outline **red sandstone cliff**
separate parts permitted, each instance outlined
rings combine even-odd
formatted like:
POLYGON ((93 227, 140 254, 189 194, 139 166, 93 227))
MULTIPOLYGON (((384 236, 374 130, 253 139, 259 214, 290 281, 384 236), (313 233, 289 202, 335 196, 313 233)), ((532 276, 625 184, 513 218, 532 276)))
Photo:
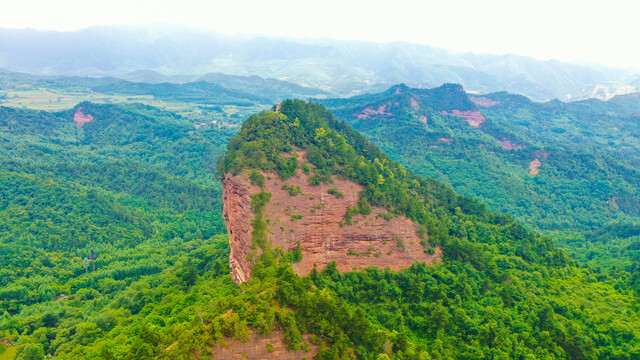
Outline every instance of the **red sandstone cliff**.
POLYGON ((251 211, 250 204, 251 202, 250 195, 259 192, 259 190, 251 190, 251 184, 243 180, 239 177, 232 177, 228 175, 222 180, 223 190, 223 216, 227 225, 230 242, 230 266, 232 270, 233 280, 238 283, 246 282, 250 274, 252 265, 247 261, 247 257, 251 250, 251 221, 255 215, 251 211))
MULTIPOLYGON (((289 251, 297 247, 299 240, 302 251, 302 260, 292 266, 299 275, 309 275, 315 264, 320 272, 330 261, 335 261, 339 270, 350 271, 372 266, 397 270, 409 267, 415 260, 430 263, 441 260, 439 247, 434 254, 426 254, 416 232, 417 226, 406 217, 400 216, 387 220, 379 215, 386 210, 376 207, 368 216, 354 215, 351 225, 343 224, 348 206, 358 204, 358 194, 364 187, 351 181, 333 177, 334 184, 309 185, 308 175, 300 173, 284 182, 274 174, 263 173, 265 177, 264 191, 272 193, 271 199, 267 204, 263 215, 269 226, 268 236, 273 246, 289 251), (282 189, 283 185, 300 187, 301 193, 294 196, 282 189), (342 198, 327 193, 330 188, 342 193, 342 198)), ((228 228, 231 248, 230 261, 234 281, 241 283, 249 278, 253 264, 247 257, 251 251, 251 220, 255 217, 250 207, 250 196, 261 191, 261 187, 250 184, 246 172, 234 176, 227 174, 223 181, 224 217, 228 228)))

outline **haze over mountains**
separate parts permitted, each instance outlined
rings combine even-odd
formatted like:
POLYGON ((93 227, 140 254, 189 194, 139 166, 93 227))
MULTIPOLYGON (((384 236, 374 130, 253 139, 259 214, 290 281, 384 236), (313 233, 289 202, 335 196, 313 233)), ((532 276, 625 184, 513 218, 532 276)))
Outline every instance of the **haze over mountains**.
POLYGON ((156 82, 178 82, 193 81, 210 72, 245 76, 252 75, 289 81, 300 85, 319 88, 337 96, 380 91, 401 82, 413 87, 429 88, 449 82, 462 84, 467 91, 484 93, 502 91, 525 95, 536 100, 559 99, 565 101, 595 97, 606 99, 618 94, 634 92, 638 90, 638 71, 593 65, 563 63, 555 60, 546 61, 515 55, 493 55, 450 52, 430 46, 399 42, 389 43, 356 42, 319 39, 293 39, 243 35, 227 35, 185 26, 148 25, 144 26, 99 26, 71 32, 42 31, 26 29, 0 29, 0 67, 8 70, 44 75, 116 76, 135 81, 156 82))

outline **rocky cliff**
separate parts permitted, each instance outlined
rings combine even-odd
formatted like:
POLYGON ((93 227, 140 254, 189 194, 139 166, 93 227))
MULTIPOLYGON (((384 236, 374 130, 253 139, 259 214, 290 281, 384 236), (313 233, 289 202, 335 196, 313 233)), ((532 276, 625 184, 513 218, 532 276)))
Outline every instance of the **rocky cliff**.
MULTIPOLYGON (((227 176, 222 179, 223 189, 223 216, 227 225, 230 242, 230 264, 233 278, 236 283, 241 283, 247 280, 251 271, 251 266, 247 259, 250 251, 252 242, 251 233, 251 221, 253 214, 250 207, 252 190, 249 183, 245 181, 239 176, 233 177, 227 176)), ((257 192, 254 188, 253 193, 257 192)))
MULTIPOLYGON (((265 208, 264 219, 268 224, 268 237, 273 247, 280 247, 287 252, 300 247, 303 259, 292 266, 299 275, 308 275, 315 266, 319 272, 331 261, 335 261, 339 271, 351 271, 373 266, 398 270, 408 267, 416 261, 433 262, 440 261, 441 250, 435 246, 432 254, 427 253, 417 233, 417 226, 404 216, 390 216, 385 209, 374 207, 368 216, 359 214, 352 217, 350 224, 345 221, 348 207, 357 205, 360 191, 365 188, 355 182, 333 176, 331 184, 310 185, 309 176, 300 171, 294 176, 283 182, 275 173, 262 173, 265 178, 264 187, 252 185, 246 172, 234 176, 227 174, 223 180, 224 217, 227 224, 231 247, 230 262, 234 281, 241 283, 248 279, 253 265, 250 254, 255 250, 258 254, 260 249, 252 249, 252 230, 251 221, 255 216, 251 209, 251 196, 263 190, 272 194, 265 208)), ((299 153, 301 159, 305 153, 299 153)))

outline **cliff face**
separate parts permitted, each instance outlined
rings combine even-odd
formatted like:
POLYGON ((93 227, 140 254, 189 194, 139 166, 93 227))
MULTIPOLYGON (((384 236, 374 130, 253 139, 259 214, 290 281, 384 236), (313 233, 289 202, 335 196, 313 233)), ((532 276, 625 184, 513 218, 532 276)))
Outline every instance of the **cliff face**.
POLYGON ((249 183, 244 181, 239 177, 232 177, 227 175, 222 181, 223 189, 223 216, 227 225, 230 242, 230 266, 232 270, 233 280, 237 283, 241 283, 246 281, 250 274, 252 265, 248 262, 247 257, 251 249, 251 221, 253 217, 250 206, 251 200, 250 195, 260 190, 251 191, 249 183))
MULTIPOLYGON (((308 275, 316 265, 319 272, 331 261, 335 261, 340 271, 350 271, 372 266, 397 270, 408 267, 415 261, 433 262, 440 261, 441 250, 437 247, 434 254, 426 254, 416 232, 417 228, 413 222, 405 217, 399 216, 387 220, 382 216, 387 212, 383 208, 374 208, 368 216, 359 215, 353 216, 351 225, 344 224, 347 207, 357 205, 359 193, 364 187, 351 181, 333 177, 334 184, 309 185, 308 176, 298 171, 297 175, 285 181, 280 180, 275 174, 263 173, 265 177, 264 191, 273 194, 264 211, 264 218, 268 223, 268 236, 273 246, 288 251, 295 249, 299 241, 302 252, 302 261, 293 264, 294 269, 300 276, 308 275), (287 187, 300 188, 300 193, 291 195, 287 187)), ((231 247, 230 261, 234 280, 240 284, 248 279, 253 265, 246 257, 251 251, 251 221, 254 216, 250 208, 251 196, 261 191, 260 187, 251 184, 246 173, 241 173, 236 176, 227 175, 223 181, 224 193, 224 216, 228 228, 231 247)))

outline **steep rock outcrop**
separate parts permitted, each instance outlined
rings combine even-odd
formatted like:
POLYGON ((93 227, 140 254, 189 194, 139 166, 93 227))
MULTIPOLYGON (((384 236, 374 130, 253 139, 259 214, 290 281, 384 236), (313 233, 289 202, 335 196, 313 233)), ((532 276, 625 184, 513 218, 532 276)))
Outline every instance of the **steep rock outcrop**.
POLYGON ((232 270, 233 280, 237 283, 241 283, 246 281, 250 274, 252 266, 247 259, 248 255, 251 250, 251 221, 253 217, 250 205, 252 192, 246 181, 242 181, 240 177, 233 177, 228 175, 222 179, 223 191, 223 216, 227 225, 230 242, 230 266, 232 270))
MULTIPOLYGON (((408 267, 416 261, 433 262, 440 261, 441 250, 435 247, 433 255, 426 253, 417 232, 417 226, 409 219, 403 216, 389 217, 385 209, 374 207, 368 216, 354 215, 350 224, 344 223, 348 207, 357 205, 359 193, 364 188, 355 182, 334 176, 332 184, 309 185, 309 175, 300 173, 284 182, 272 173, 262 173, 265 177, 264 191, 272 193, 263 215, 268 224, 268 237, 273 247, 280 247, 285 251, 291 251, 300 244, 303 259, 292 266, 299 275, 307 275, 316 267, 319 272, 331 261, 335 261, 339 271, 350 271, 372 266, 397 270, 408 267), (300 194, 290 195, 288 187, 299 188, 300 194), (331 188, 334 194, 328 193, 331 188)), ((261 187, 251 184, 245 172, 234 176, 227 174, 223 181, 224 218, 227 223, 231 247, 230 262, 234 280, 240 284, 248 279, 253 264, 248 257, 252 250, 251 221, 255 216, 250 208, 251 196, 261 191, 261 187)))

